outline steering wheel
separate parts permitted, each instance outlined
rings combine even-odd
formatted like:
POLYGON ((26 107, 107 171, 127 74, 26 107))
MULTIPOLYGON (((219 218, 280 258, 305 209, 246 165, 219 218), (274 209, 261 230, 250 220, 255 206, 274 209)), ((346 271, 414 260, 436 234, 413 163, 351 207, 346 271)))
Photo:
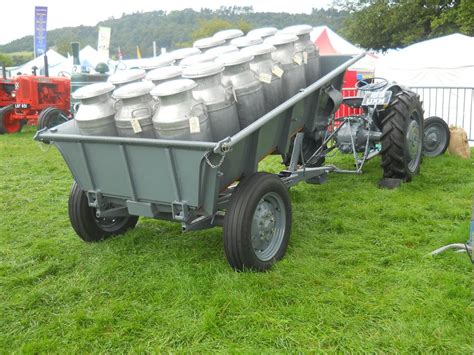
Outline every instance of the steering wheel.
POLYGON ((58 76, 68 78, 72 77, 70 76, 72 75, 68 72, 64 71, 60 71, 59 73, 58 71, 58 76))
POLYGON ((378 82, 371 83, 365 82, 367 81, 361 80, 357 81, 355 87, 360 91, 376 91, 382 89, 388 85, 388 81, 385 78, 375 77, 374 76, 373 81, 378 80, 378 82))

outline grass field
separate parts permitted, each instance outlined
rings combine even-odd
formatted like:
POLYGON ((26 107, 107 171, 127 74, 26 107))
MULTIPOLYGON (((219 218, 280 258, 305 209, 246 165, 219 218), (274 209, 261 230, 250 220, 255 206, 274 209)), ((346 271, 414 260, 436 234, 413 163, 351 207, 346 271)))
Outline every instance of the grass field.
MULTIPOLYGON (((66 205, 72 178, 56 148, 44 154, 32 140, 32 128, 20 134, 0 136, 0 352, 61 353, 170 351, 255 353, 292 352, 384 352, 472 354, 472 265, 466 255, 447 252, 435 258, 425 256, 431 251, 448 243, 467 241, 474 185, 474 160, 467 161, 446 155, 424 161, 421 175, 397 190, 381 190, 376 187, 381 174, 378 158, 369 162, 363 175, 331 175, 327 183, 319 186, 302 183, 291 190, 293 206, 293 228, 287 256, 268 273, 234 273, 225 261, 221 228, 182 234, 178 224, 141 218, 136 229, 121 237, 96 244, 86 244, 78 239, 69 224, 66 205)), ((261 165, 265 170, 276 171, 281 167, 274 156, 261 165)), ((340 164, 350 167, 348 157, 337 157, 340 164)))

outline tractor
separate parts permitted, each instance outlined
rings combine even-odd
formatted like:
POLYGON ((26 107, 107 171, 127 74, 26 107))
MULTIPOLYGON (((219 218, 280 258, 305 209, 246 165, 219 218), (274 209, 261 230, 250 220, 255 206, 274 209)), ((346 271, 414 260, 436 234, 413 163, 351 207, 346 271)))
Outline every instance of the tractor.
MULTIPOLYGON (((424 125, 422 104, 417 94, 394 82, 390 82, 382 78, 374 78, 370 81, 358 81, 356 85, 358 91, 356 96, 343 98, 332 98, 353 108, 362 108, 364 114, 338 118, 332 117, 332 121, 323 124, 311 132, 304 132, 300 142, 293 142, 294 146, 298 145, 301 149, 300 164, 312 167, 322 166, 331 151, 336 150, 344 154, 351 154, 354 158, 354 170, 335 169, 334 172, 347 173, 361 173, 365 162, 381 154, 381 166, 383 170, 383 177, 380 182, 380 187, 393 188, 398 187, 402 181, 410 181, 419 171, 423 153, 424 125)), ((285 156, 284 163, 288 164, 290 156, 285 156)))
POLYGON ((13 79, 10 79, 6 77, 6 71, 4 65, 2 68, 2 72, 3 74, 1 79, 0 77, 0 108, 10 105, 15 103, 15 99, 12 95, 12 94, 15 89, 15 83, 13 79))
POLYGON ((47 58, 45 55, 45 76, 36 75, 36 70, 33 71, 32 75, 20 75, 10 80, 4 78, 1 83, 0 102, 7 104, 0 111, 0 134, 20 132, 23 126, 27 124, 32 125, 38 125, 38 128, 52 127, 71 118, 70 111, 70 79, 63 77, 49 77, 48 70, 47 58))

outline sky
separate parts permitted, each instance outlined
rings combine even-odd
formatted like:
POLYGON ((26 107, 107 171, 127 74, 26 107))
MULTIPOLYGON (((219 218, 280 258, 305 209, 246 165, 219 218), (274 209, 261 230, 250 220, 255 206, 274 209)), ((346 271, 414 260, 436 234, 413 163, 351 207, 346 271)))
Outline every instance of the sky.
POLYGON ((188 0, 170 0, 166 1, 160 0, 117 0, 113 1, 97 0, 81 0, 77 1, 59 0, 14 0, 2 5, 2 13, 8 13, 10 16, 2 16, 0 23, 0 44, 4 44, 27 35, 32 35, 34 30, 34 6, 48 6, 48 24, 47 29, 51 30, 62 27, 83 25, 92 26, 112 16, 118 18, 124 13, 130 13, 140 11, 144 12, 158 10, 180 10, 186 8, 193 8, 198 10, 202 7, 215 9, 221 6, 253 6, 254 11, 259 12, 267 11, 276 12, 303 13, 310 13, 313 8, 324 8, 331 4, 332 0, 283 0, 278 1, 264 0, 208 0, 204 1, 188 0), (15 7, 11 11, 8 7, 15 7))

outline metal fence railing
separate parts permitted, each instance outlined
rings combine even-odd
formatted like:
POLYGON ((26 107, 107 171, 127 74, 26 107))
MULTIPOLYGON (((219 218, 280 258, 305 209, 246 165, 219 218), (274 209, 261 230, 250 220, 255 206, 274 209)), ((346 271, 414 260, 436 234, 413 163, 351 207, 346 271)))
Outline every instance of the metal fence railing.
POLYGON ((474 141, 474 87, 465 87, 461 88, 455 87, 411 87, 412 90, 420 95, 420 98, 423 102, 423 107, 425 111, 424 115, 425 119, 432 116, 436 116, 441 118, 446 121, 448 125, 452 125, 463 128, 466 131, 469 141, 474 141))
MULTIPOLYGON (((474 142, 474 87, 465 87, 461 88, 455 87, 411 87, 412 90, 420 95, 420 98, 423 103, 424 115, 425 119, 432 116, 436 116, 441 118, 446 121, 448 125, 452 125, 463 128, 466 131, 469 141, 474 142)), ((336 118, 353 115, 362 114, 362 110, 351 108, 342 104, 336 114, 336 118)), ((357 90, 352 88, 343 88, 342 93, 344 97, 353 96, 357 96, 357 90)))

